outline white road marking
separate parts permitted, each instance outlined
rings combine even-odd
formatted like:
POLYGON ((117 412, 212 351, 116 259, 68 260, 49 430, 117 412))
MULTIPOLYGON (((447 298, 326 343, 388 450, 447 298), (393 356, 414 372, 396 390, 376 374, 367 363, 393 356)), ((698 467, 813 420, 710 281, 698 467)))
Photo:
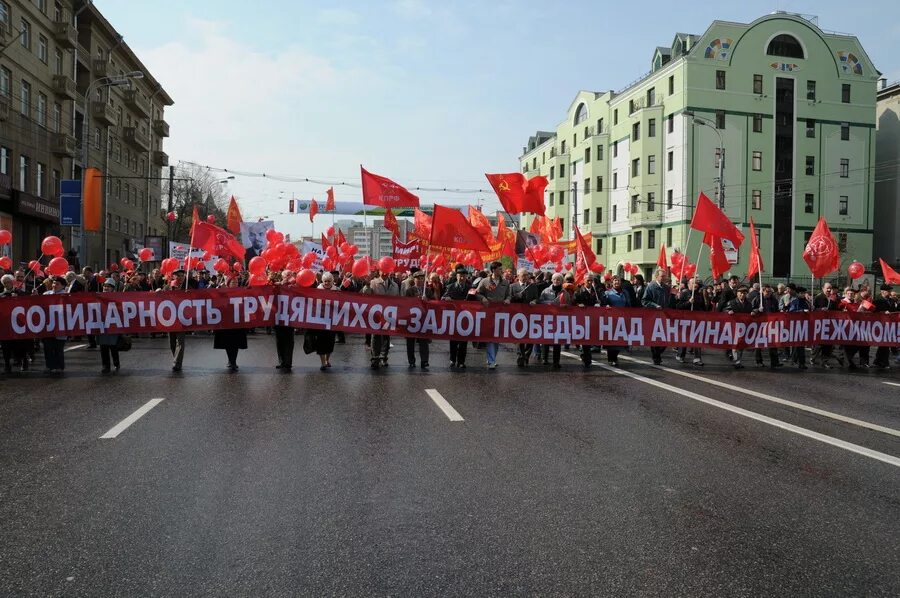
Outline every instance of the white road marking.
POLYGON ((86 344, 80 344, 70 347, 64 349, 64 352, 67 352, 75 350, 89 346, 86 344))
POLYGON ((446 415, 450 421, 465 421, 462 417, 444 398, 436 389, 425 389, 425 391, 432 400, 442 411, 446 415))
POLYGON ((900 387, 900 384, 891 382, 886 382, 885 380, 884 384, 894 386, 900 387))
POLYGON ((894 429, 849 417, 791 401, 756 391, 739 387, 723 382, 665 366, 658 366, 642 360, 626 356, 620 356, 621 359, 652 366, 652 367, 684 377, 692 379, 725 389, 812 413, 828 418, 891 435, 900 437, 900 430, 894 429))
POLYGON ((165 399, 160 398, 156 398, 149 401, 115 426, 106 433, 99 438, 101 439, 114 439, 121 433, 158 404, 165 399))
MULTIPOLYGON (((864 456, 895 466, 900 468, 900 458, 873 450, 788 423, 715 400, 705 396, 636 374, 632 372, 616 368, 594 361, 594 365, 617 374, 622 375, 647 384, 697 401, 718 408, 809 438, 864 456)), ((580 358, 570 353, 565 353, 569 357, 580 358)))

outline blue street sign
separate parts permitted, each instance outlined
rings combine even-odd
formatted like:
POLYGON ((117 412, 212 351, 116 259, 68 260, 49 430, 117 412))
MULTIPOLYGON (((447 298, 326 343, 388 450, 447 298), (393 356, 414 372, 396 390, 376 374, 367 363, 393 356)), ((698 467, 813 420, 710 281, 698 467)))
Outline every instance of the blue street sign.
POLYGON ((66 226, 81 226, 82 197, 82 181, 78 180, 62 180, 60 183, 60 224, 66 226))

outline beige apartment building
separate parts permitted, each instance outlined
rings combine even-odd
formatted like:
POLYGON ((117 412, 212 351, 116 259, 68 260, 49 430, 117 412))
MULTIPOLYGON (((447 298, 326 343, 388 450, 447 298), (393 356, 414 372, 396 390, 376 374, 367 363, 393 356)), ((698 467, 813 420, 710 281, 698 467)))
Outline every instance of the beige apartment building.
POLYGON ((900 120, 900 82, 887 83, 884 80, 877 94, 876 119, 877 126, 876 139, 877 164, 875 166, 875 213, 874 228, 875 258, 881 257, 895 268, 900 268, 900 179, 900 120))
POLYGON ((14 244, 5 250, 18 263, 37 257, 42 237, 57 233, 80 264, 102 267, 144 247, 148 237, 164 235, 165 227, 160 206, 161 168, 168 165, 168 157, 163 151, 163 138, 170 136, 163 110, 174 102, 94 4, 77 0, 0 0, 0 227, 13 231, 14 244), (99 233, 90 232, 83 242, 79 227, 60 226, 59 180, 80 179, 83 167, 97 167, 104 173, 103 196, 105 219, 99 233), (111 81, 121 81, 127 78, 127 85, 108 86, 111 81), (87 150, 87 164, 83 164, 84 143, 87 150))

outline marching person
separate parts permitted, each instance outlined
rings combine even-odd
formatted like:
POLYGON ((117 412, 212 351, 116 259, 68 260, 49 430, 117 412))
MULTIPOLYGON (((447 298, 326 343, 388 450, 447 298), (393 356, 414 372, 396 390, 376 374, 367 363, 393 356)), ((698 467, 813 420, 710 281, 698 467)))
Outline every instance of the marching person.
MULTIPOLYGON (((173 356, 173 361, 172 372, 181 372, 184 357, 186 333, 182 331, 176 332, 169 332, 170 350, 173 356)), ((193 283, 186 280, 183 268, 172 272, 172 278, 166 289, 174 291, 183 290, 187 288, 197 288, 193 283)), ((113 281, 113 278, 108 279, 113 281)))
MULTIPOLYGON (((664 270, 658 269, 653 279, 646 287, 643 294, 642 304, 644 307, 661 310, 668 308, 671 300, 671 296, 668 284, 668 273, 664 270)), ((651 346, 651 353, 654 365, 661 365, 662 361, 662 355, 665 350, 665 345, 661 346, 651 346)))
MULTIPOLYGON (((65 369, 65 365, 64 346, 66 341, 66 337, 46 337, 42 339, 46 368, 45 373, 54 374, 62 374, 65 369)), ((66 289, 67 283, 64 277, 55 276, 49 278, 51 281, 51 289, 42 293, 46 295, 66 294, 66 289)))
MULTIPOLYGON (((710 310, 706 300, 707 294, 705 293, 700 281, 697 277, 691 277, 688 282, 688 287, 681 292, 677 299, 676 305, 676 309, 682 310, 704 312, 710 310)), ((700 367, 704 366, 701 349, 699 347, 690 349, 693 358, 692 365, 700 367)), ((683 346, 679 348, 675 359, 680 363, 684 363, 688 348, 683 346)))
MULTIPOLYGON (((240 349, 248 349, 247 340, 247 330, 244 328, 234 328, 228 329, 216 328, 214 331, 214 349, 221 350, 225 350, 227 358, 227 369, 234 372, 239 369, 236 361, 240 349)), ((238 283, 236 278, 230 278, 227 283, 226 289, 230 290, 234 290, 238 288, 238 283)))
MULTIPOLYGON (((376 270, 367 287, 363 289, 363 293, 369 294, 398 297, 400 293, 399 285, 389 274, 383 276, 376 270)), ((376 370, 380 367, 388 367, 388 358, 390 347, 390 335, 385 335, 373 334, 371 340, 371 369, 376 370)))
MULTIPOLYGON (((524 267, 518 270, 517 276, 518 280, 511 285, 511 302, 528 305, 536 305, 541 295, 541 290, 534 282, 534 275, 524 267)), ((528 367, 534 345, 533 343, 519 343, 518 348, 517 365, 520 367, 528 367)))
MULTIPOLYGON (((891 298, 892 286, 888 284, 883 284, 880 288, 880 296, 875 299, 873 303, 874 307, 874 312, 885 313, 896 311, 897 307, 891 298)), ((876 348, 873 364, 877 369, 890 369, 890 347, 885 345, 876 348)))
MULTIPOLYGON (((601 276, 598 274, 587 274, 584 285, 576 290, 571 300, 580 307, 600 307, 605 305, 605 288, 603 285, 601 276)), ((592 364, 592 345, 587 342, 581 346, 581 357, 582 363, 585 368, 589 368, 592 364)))
MULTIPOLYGON (((551 286, 547 287, 541 294, 538 302, 543 305, 567 306, 572 304, 572 296, 570 292, 564 288, 564 276, 560 273, 554 273, 551 279, 551 286)), ((552 363, 551 367, 554 371, 560 369, 561 344, 552 344, 552 363)))
MULTIPOLYGON (((28 351, 34 345, 31 339, 20 339, 2 340, 2 348, 4 359, 4 367, 6 373, 11 373, 12 369, 12 364, 15 363, 23 372, 29 370, 29 360, 28 351)), ((15 276, 8 274, 4 274, 0 280, 2 287, 0 290, 0 299, 26 296, 27 292, 21 287, 16 287, 16 280, 15 276)))
MULTIPOLYGON (((101 361, 102 365, 101 374, 111 373, 111 365, 118 372, 120 368, 120 360, 118 346, 120 340, 121 334, 115 334, 106 333, 98 335, 97 339, 100 349, 101 361)), ((103 293, 115 292, 115 282, 108 280, 103 283, 101 288, 103 293)))
MULTIPOLYGON (((274 331, 278 362, 275 368, 284 372, 290 372, 292 368, 292 364, 295 341, 295 329, 286 325, 274 324, 274 331)), ((283 278, 279 285, 285 288, 296 285, 296 278, 283 278)))
MULTIPOLYGON (((836 311, 840 309, 839 304, 839 300, 834 292, 832 284, 826 282, 822 287, 822 291, 814 297, 812 306, 815 311, 836 311)), ((813 365, 821 365, 824 369, 829 369, 832 367, 829 362, 833 355, 835 346, 831 345, 818 345, 813 348, 811 359, 813 365)), ((843 366, 843 358, 838 357, 839 364, 843 366)))
MULTIPOLYGON (((745 286, 741 286, 736 289, 736 297, 730 301, 725 307, 724 312, 730 315, 738 313, 750 314, 753 310, 752 304, 747 297, 749 289, 745 286)), ((733 351, 733 365, 735 369, 743 369, 742 358, 744 349, 736 347, 733 351)), ((737 343, 741 339, 735 339, 737 343)))
MULTIPOLYGON (((607 306, 611 308, 628 308, 632 307, 631 299, 623 287, 623 281, 621 277, 617 275, 612 278, 612 288, 605 291, 607 306)), ((618 367, 618 363, 617 359, 621 349, 617 346, 605 345, 607 356, 608 364, 614 367, 618 367)))
MULTIPOLYGON (((482 280, 479 284, 476 291, 476 298, 480 300, 486 308, 490 303, 502 303, 508 305, 511 301, 511 295, 510 284, 503 276, 502 271, 503 267, 502 263, 498 261, 493 261, 490 266, 490 275, 482 280)), ((500 344, 490 342, 485 344, 487 363, 488 369, 496 369, 497 365, 497 355, 499 350, 500 344)))
MULTIPOLYGON (((769 313, 777 313, 780 311, 778 298, 776 296, 773 289, 770 285, 766 284, 762 288, 761 292, 752 303, 753 308, 751 313, 754 315, 763 315, 769 313)), ((779 357, 779 352, 777 348, 769 348, 768 350, 771 369, 782 367, 779 357)), ((755 349, 755 360, 757 366, 764 366, 762 349, 755 349)))
MULTIPOLYGON (((788 308, 788 312, 793 313, 808 313, 811 307, 807 297, 807 290, 802 287, 797 287, 788 308)), ((793 347, 792 354, 793 361, 797 364, 799 369, 803 370, 807 370, 806 359, 806 350, 804 346, 793 347)))
MULTIPOLYGON (((455 269, 455 279, 449 283, 443 293, 442 300, 448 300, 463 301, 468 299, 471 286, 469 283, 466 268, 462 264, 458 264, 455 269)), ((450 340, 450 368, 465 369, 466 365, 467 344, 467 340, 450 340)))
MULTIPOLYGON (((320 371, 325 371, 332 366, 330 358, 334 350, 336 338, 336 333, 332 330, 320 329, 315 331, 315 350, 320 359, 320 371)), ((321 284, 316 288, 323 290, 337 292, 338 288, 334 283, 334 278, 333 274, 329 272, 325 272, 322 276, 321 284)))
MULTIPOLYGON (((428 370, 429 364, 429 347, 430 339, 422 337, 406 337, 406 348, 408 361, 410 370, 416 368, 416 345, 419 349, 420 365, 421 369, 428 370)), ((422 297, 427 293, 424 285, 425 277, 425 272, 417 269, 409 278, 412 282, 408 284, 403 296, 415 298, 422 297)))

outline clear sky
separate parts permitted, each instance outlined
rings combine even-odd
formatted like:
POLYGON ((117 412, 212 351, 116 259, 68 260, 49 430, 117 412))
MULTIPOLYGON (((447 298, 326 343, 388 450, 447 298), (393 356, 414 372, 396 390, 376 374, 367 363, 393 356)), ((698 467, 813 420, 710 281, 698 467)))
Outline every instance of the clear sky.
MULTIPOLYGON (((94 0, 176 102, 166 113, 172 135, 164 145, 173 164, 181 160, 234 170, 359 182, 359 163, 406 186, 477 189, 488 187, 482 173, 516 171, 522 147, 536 129, 555 129, 578 90, 618 90, 647 72, 656 45, 669 45, 676 31, 702 34, 714 19, 749 22, 776 9, 817 16, 820 28, 857 35, 875 65, 890 80, 900 80, 900 2, 884 0, 855 2, 827 0, 715 3, 645 1, 640 3, 504 1, 443 1, 410 0, 318 3, 275 0, 94 0)), ((229 187, 240 201, 246 219, 286 212, 289 197, 324 199, 325 186, 239 177, 229 187)), ((488 210, 499 205, 492 193, 419 193, 423 203, 467 204, 481 200, 488 210)), ((281 231, 310 234, 306 216, 282 216, 275 219, 281 231)), ((337 187, 337 200, 359 200, 359 189, 337 187)))

